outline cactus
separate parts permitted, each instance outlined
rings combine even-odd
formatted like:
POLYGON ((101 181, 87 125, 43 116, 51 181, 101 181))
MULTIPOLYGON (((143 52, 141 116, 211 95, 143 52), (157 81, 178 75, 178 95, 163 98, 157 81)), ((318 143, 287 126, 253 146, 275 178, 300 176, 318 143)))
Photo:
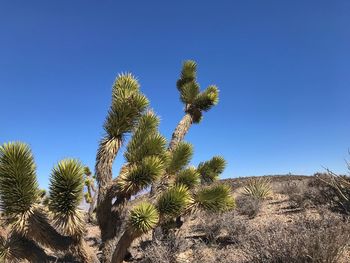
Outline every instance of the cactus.
POLYGON ((11 226, 10 238, 1 238, 0 255, 8 260, 19 260, 24 259, 37 262, 38 257, 45 262, 47 248, 71 253, 82 262, 121 263, 132 241, 155 228, 167 224, 182 215, 201 209, 213 212, 224 212, 234 207, 234 200, 227 185, 213 184, 223 171, 226 163, 222 157, 213 157, 210 161, 202 162, 197 168, 190 165, 193 154, 193 145, 183 141, 192 124, 200 122, 204 112, 212 108, 218 101, 218 89, 213 85, 201 92, 196 79, 196 63, 192 61, 185 61, 177 85, 181 100, 185 105, 185 115, 176 128, 169 143, 158 131, 159 118, 149 107, 149 100, 141 93, 139 83, 133 75, 128 73, 119 75, 113 84, 111 105, 104 124, 105 134, 100 141, 96 157, 95 176, 76 159, 66 159, 59 162, 52 170, 46 208, 39 199, 46 196, 39 191, 36 179, 34 159, 28 146, 22 143, 5 143, 0 149, 0 199, 5 221, 11 226), (84 239, 86 223, 84 213, 78 206, 84 198, 90 205, 88 220, 95 209, 97 222, 101 231, 101 256, 98 260, 86 245, 84 239), (123 144, 126 145, 124 153, 125 162, 122 166, 118 175, 114 178, 112 174, 113 163, 123 144), (151 187, 151 194, 141 195, 151 187), (22 247, 32 247, 30 253, 22 247), (95 177, 97 182, 97 190, 94 181, 95 177))

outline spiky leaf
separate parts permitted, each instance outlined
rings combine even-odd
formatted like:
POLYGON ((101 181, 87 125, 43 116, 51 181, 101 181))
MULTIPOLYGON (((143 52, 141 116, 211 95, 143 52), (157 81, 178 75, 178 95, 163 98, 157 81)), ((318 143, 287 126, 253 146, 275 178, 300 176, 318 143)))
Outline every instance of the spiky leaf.
POLYGON ((108 135, 113 138, 118 138, 122 137, 126 133, 131 132, 134 126, 138 119, 149 104, 148 100, 139 90, 139 86, 138 82, 135 77, 128 73, 126 74, 122 74, 118 76, 113 86, 112 99, 112 103, 105 122, 104 127, 108 135))
POLYGON ((193 153, 193 149, 191 144, 185 142, 181 142, 170 152, 169 163, 167 170, 168 173, 173 174, 174 174, 181 170, 186 166, 188 165, 192 157, 193 153))
POLYGON ((231 193, 231 188, 227 185, 219 184, 211 186, 201 189, 195 193, 194 200, 195 198, 195 204, 200 208, 212 212, 221 212, 229 210, 235 207, 235 203, 234 199, 231 193))
POLYGON ((164 156, 166 149, 166 140, 163 136, 159 134, 157 129, 159 124, 159 119, 152 111, 148 111, 140 117, 140 119, 134 131, 131 139, 128 144, 124 155, 126 159, 129 163, 136 163, 141 161, 145 157, 154 155, 159 156, 164 156))
POLYGON ((160 157, 165 155, 166 145, 166 140, 163 136, 158 133, 157 133, 147 136, 138 146, 131 149, 129 147, 125 153, 125 156, 128 162, 131 163, 135 163, 140 162, 143 158, 151 156, 160 156, 160 157))
POLYGON ((177 82, 177 87, 180 92, 185 84, 190 82, 194 82, 196 79, 196 71, 197 66, 196 62, 192 61, 193 60, 188 60, 186 61, 185 61, 182 67, 182 69, 180 77, 177 82))
POLYGON ((164 171, 164 163, 162 159, 156 156, 150 156, 144 158, 140 163, 134 164, 124 168, 119 177, 117 183, 123 193, 130 195, 135 194, 147 187, 161 176, 164 171))
POLYGON ((270 180, 266 178, 252 178, 254 179, 250 179, 244 187, 243 190, 243 194, 249 196, 251 196, 260 200, 265 199, 271 195, 272 191, 270 180))
POLYGON ((226 164, 226 162, 224 158, 220 156, 215 156, 210 160, 205 162, 201 162, 198 166, 197 170, 201 175, 202 181, 205 183, 209 183, 214 181, 218 179, 219 175, 224 171, 226 164))
POLYGON ((130 214, 130 223, 134 230, 135 231, 145 233, 154 228, 157 224, 159 220, 159 214, 155 206, 152 204, 144 202, 133 208, 130 214))
POLYGON ((181 90, 181 94, 180 92, 181 97, 181 101, 186 104, 190 104, 194 103, 196 99, 199 94, 199 85, 195 82, 191 82, 184 84, 181 90))
POLYGON ((16 220, 17 216, 21 217, 21 214, 27 213, 37 201, 39 192, 35 171, 36 169, 33 156, 28 145, 20 142, 9 142, 11 143, 6 143, 0 147, 0 186, 1 208, 2 212, 10 219, 16 220))
POLYGON ((160 213, 162 217, 168 218, 175 217, 179 215, 191 204, 192 200, 190 193, 187 187, 183 185, 175 185, 164 192, 162 193, 157 202, 157 206, 160 213))
POLYGON ((217 104, 219 99, 219 91, 217 87, 212 85, 213 86, 210 86, 205 90, 197 95, 197 96, 194 100, 193 105, 198 109, 202 111, 206 111, 210 110, 213 106, 217 104))
POLYGON ((66 234, 74 234, 81 233, 83 225, 81 212, 79 211, 78 207, 83 198, 84 176, 84 168, 80 162, 74 159, 66 159, 61 161, 53 168, 50 180, 49 208, 53 212, 54 218, 54 225, 62 230, 66 234))
POLYGON ((192 189, 193 188, 200 183, 200 175, 197 170, 193 167, 189 167, 181 171, 176 175, 175 182, 176 184, 180 184, 184 185, 188 187, 188 189, 192 189))
POLYGON ((84 169, 84 173, 86 176, 90 176, 92 174, 90 168, 87 166, 85 166, 84 169))

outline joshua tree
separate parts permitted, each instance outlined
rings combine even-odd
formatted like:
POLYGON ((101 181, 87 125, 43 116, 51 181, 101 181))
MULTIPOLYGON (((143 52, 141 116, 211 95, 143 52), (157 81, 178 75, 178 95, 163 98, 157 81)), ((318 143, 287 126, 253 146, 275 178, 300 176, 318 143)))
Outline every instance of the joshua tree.
POLYGON ((142 94, 137 80, 130 74, 123 74, 118 76, 112 88, 112 101, 104 125, 105 135, 100 141, 96 159, 95 171, 98 187, 96 210, 97 221, 101 231, 101 257, 97 260, 83 241, 84 225, 82 212, 77 208, 83 196, 84 176, 84 168, 78 161, 71 159, 61 161, 52 171, 48 206, 50 214, 46 216, 38 200, 38 188, 35 175, 35 167, 33 157, 28 146, 21 143, 4 144, 0 149, 0 191, 1 205, 6 223, 11 226, 10 238, 2 245, 2 254, 8 258, 25 258, 35 263, 39 257, 46 261, 45 247, 71 253, 82 262, 121 263, 129 247, 134 240, 150 230, 174 220, 178 216, 201 209, 217 212, 222 212, 232 208, 235 203, 228 186, 220 184, 210 185, 224 169, 225 161, 221 156, 200 164, 198 168, 189 165, 193 152, 192 145, 183 141, 192 123, 197 123, 201 120, 203 111, 207 111, 218 102, 218 90, 214 85, 201 92, 196 79, 196 64, 192 61, 186 61, 183 66, 180 78, 177 83, 181 98, 185 105, 185 115, 176 128, 169 145, 164 137, 158 132, 159 118, 149 107, 148 99, 142 94), (123 144, 127 144, 124 154, 125 161, 116 177, 112 176, 112 166, 118 152, 123 144), (142 191, 153 186, 152 194, 142 191), (23 247, 31 247, 29 251, 23 247))
POLYGON ((84 228, 83 213, 77 208, 82 199, 83 189, 83 167, 77 160, 67 159, 60 162, 53 168, 50 183, 48 203, 50 215, 46 214, 45 206, 41 203, 40 192, 36 178, 34 158, 28 146, 22 143, 16 142, 3 144, 0 148, 0 190, 2 217, 4 224, 11 227, 8 237, 1 237, 0 258, 7 262, 11 262, 21 259, 26 259, 30 262, 49 262, 43 246, 55 251, 71 252, 82 262, 97 262, 96 257, 90 251, 83 240, 84 228))
POLYGON ((90 205, 89 206, 87 217, 88 221, 91 222, 93 221, 93 214, 95 209, 97 198, 97 192, 95 186, 95 178, 97 178, 93 175, 92 174, 88 166, 87 165, 84 169, 85 181, 85 186, 87 190, 85 194, 84 193, 85 202, 90 205))

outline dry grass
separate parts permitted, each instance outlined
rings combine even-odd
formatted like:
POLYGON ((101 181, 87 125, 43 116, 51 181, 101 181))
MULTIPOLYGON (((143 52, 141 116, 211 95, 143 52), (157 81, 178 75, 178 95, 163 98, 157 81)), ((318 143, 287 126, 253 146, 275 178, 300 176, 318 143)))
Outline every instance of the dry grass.
POLYGON ((343 221, 339 218, 329 213, 325 213, 318 219, 311 219, 301 215, 299 219, 295 224, 279 224, 271 225, 267 228, 253 232, 248 236, 244 246, 244 249, 249 258, 249 262, 255 263, 334 263, 339 262, 349 244, 350 236, 350 227, 348 223, 343 221))

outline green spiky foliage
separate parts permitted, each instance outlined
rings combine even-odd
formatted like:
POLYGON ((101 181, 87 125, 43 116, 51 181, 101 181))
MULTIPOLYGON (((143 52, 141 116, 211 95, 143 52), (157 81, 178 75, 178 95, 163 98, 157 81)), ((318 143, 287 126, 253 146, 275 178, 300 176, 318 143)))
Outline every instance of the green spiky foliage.
POLYGON ((201 93, 199 84, 197 82, 197 65, 193 60, 189 60, 184 62, 181 73, 180 77, 177 82, 177 87, 180 93, 181 100, 185 105, 185 111, 191 115, 194 123, 198 123, 202 118, 202 112, 210 110, 213 106, 217 104, 219 99, 219 90, 215 85, 211 85, 201 93))
POLYGON ((169 154, 169 163, 167 167, 167 173, 172 174, 174 174, 180 171, 189 164, 190 161, 193 155, 193 149, 192 145, 186 142, 180 142, 169 154))
MULTIPOLYGON (((149 105, 148 99, 140 91, 140 86, 136 78, 130 73, 119 74, 115 81, 112 88, 112 101, 104 124, 104 128, 106 135, 101 139, 96 159, 96 177, 100 187, 105 187, 112 179, 112 164, 127 134, 132 132, 140 117, 149 105)), ((109 200, 103 205, 104 209, 98 209, 97 214, 98 219, 101 220, 101 224, 105 225, 106 223, 103 216, 106 212, 105 209, 110 209, 109 200)), ((101 203, 105 193, 100 189, 99 199, 98 203, 102 205, 101 203)))
POLYGON ((264 178, 261 177, 257 178, 249 179, 247 183, 244 187, 243 190, 243 194, 249 196, 251 196, 259 200, 262 200, 267 198, 272 194, 272 190, 271 186, 270 181, 268 178, 264 178))
POLYGON ((188 189, 192 189, 199 184, 200 184, 200 175, 198 171, 193 167, 189 167, 179 172, 176 176, 175 180, 175 184, 181 185, 181 184, 186 186, 188 189))
POLYGON ((199 164, 197 169, 201 176, 201 179, 203 183, 211 183, 217 180, 220 174, 224 171, 226 164, 226 162, 224 158, 220 156, 214 156, 211 160, 204 162, 202 162, 199 164))
POLYGON ((120 190, 124 195, 129 196, 133 195, 146 188, 158 179, 163 174, 167 160, 166 151, 166 140, 158 131, 159 119, 152 111, 148 111, 140 117, 138 124, 135 129, 132 137, 128 144, 124 154, 127 164, 123 168, 117 181, 120 190))
POLYGON ((140 86, 136 78, 130 73, 126 73, 118 76, 113 86, 112 93, 112 103, 105 122, 104 126, 106 133, 112 137, 118 138, 127 132, 131 132, 138 118, 144 110, 145 110, 149 103, 147 98, 139 90, 140 86))
POLYGON ((31 215, 35 203, 37 203, 39 195, 39 190, 36 177, 34 158, 28 145, 18 142, 6 143, 0 147, 0 190, 1 208, 8 224, 13 224, 22 231, 24 231, 27 223, 26 220, 31 215))
POLYGON ((155 113, 151 111, 147 111, 146 113, 141 116, 137 125, 133 132, 132 137, 127 146, 124 156, 128 163, 136 163, 140 162, 144 158, 150 156, 159 156, 160 158, 164 158, 166 147, 166 140, 158 131, 159 119, 155 113))
POLYGON ((158 157, 154 156, 148 156, 143 159, 140 163, 136 164, 130 165, 124 168, 122 173, 119 176, 117 183, 119 187, 121 193, 123 193, 129 197, 132 195, 136 194, 147 187, 158 178, 162 175, 164 168, 164 164, 162 160, 158 157))
POLYGON ((81 211, 79 211, 78 207, 81 202, 83 197, 84 177, 84 167, 80 162, 74 159, 66 159, 61 161, 53 168, 51 176, 49 191, 49 208, 53 215, 53 224, 65 234, 68 235, 81 235, 84 229, 84 225, 81 211))
POLYGON ((157 209, 154 205, 149 203, 143 202, 131 210, 130 214, 130 218, 129 220, 131 225, 134 230, 138 232, 145 233, 149 231, 154 228, 157 224, 159 220, 159 214, 157 209))
POLYGON ((176 185, 163 192, 157 201, 157 207, 160 214, 163 218, 172 218, 178 216, 188 208, 188 207, 192 202, 192 198, 189 189, 184 185, 176 185))
POLYGON ((209 186, 203 188, 197 191, 194 196, 194 201, 196 206, 204 210, 212 212, 224 212, 229 210, 235 207, 235 201, 231 194, 231 188, 227 185, 221 184, 209 186))

